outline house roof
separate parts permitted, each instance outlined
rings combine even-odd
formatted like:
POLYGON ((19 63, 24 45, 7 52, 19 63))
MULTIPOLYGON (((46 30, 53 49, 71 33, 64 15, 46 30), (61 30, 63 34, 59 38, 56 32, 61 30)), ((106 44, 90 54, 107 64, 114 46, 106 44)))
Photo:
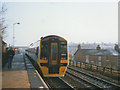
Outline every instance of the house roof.
POLYGON ((8 44, 6 42, 2 40, 2 44, 8 44))
POLYGON ((113 49, 108 50, 100 49, 102 50, 92 49, 80 49, 76 51, 74 55, 78 52, 82 54, 83 55, 91 55, 102 56, 102 55, 115 56, 120 55, 117 51, 113 49))

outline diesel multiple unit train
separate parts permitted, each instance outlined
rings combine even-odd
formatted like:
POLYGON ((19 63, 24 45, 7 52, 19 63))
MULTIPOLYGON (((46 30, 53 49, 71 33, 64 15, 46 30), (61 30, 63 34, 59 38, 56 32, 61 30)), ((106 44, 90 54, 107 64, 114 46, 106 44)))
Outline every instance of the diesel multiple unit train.
POLYGON ((44 77, 63 77, 65 74, 69 61, 68 47, 67 40, 66 40, 63 38, 59 36, 53 35, 48 35, 50 36, 42 37, 41 36, 41 40, 39 40, 36 42, 31 44, 29 48, 29 49, 26 50, 27 55, 31 57, 32 59, 36 61, 39 66, 44 77))

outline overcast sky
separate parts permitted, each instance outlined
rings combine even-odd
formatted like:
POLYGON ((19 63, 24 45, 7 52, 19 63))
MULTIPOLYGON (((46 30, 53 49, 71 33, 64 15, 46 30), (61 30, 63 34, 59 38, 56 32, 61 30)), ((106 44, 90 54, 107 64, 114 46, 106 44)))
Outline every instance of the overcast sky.
POLYGON ((118 7, 117 2, 20 2, 6 2, 5 5, 7 9, 5 16, 8 25, 7 32, 7 37, 4 39, 7 43, 12 45, 13 43, 12 39, 13 35, 13 23, 19 22, 21 24, 19 25, 15 24, 15 45, 20 46, 24 46, 34 42, 41 38, 40 37, 48 35, 58 35, 63 37, 68 40, 68 42, 82 43, 83 42, 104 42, 108 43, 109 42, 114 42, 112 43, 118 42, 118 7))

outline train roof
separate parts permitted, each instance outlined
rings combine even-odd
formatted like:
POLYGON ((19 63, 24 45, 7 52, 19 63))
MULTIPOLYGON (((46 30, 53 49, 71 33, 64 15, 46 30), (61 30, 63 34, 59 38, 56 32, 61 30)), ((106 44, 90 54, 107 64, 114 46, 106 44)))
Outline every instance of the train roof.
POLYGON ((55 35, 47 35, 49 36, 42 37, 41 40, 52 37, 56 37, 61 38, 65 40, 67 40, 62 37, 55 35))

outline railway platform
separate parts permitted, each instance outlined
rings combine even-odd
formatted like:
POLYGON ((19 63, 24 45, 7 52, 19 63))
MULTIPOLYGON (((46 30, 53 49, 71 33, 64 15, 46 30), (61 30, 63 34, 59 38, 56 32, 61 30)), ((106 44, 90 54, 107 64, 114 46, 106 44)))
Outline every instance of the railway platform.
POLYGON ((29 90, 32 88, 48 88, 47 85, 46 85, 41 77, 32 65, 28 58, 22 53, 20 54, 16 54, 13 59, 12 66, 12 68, 10 69, 8 69, 8 64, 6 64, 4 68, 2 70, 2 88, 3 90, 7 88, 27 88, 29 90))

